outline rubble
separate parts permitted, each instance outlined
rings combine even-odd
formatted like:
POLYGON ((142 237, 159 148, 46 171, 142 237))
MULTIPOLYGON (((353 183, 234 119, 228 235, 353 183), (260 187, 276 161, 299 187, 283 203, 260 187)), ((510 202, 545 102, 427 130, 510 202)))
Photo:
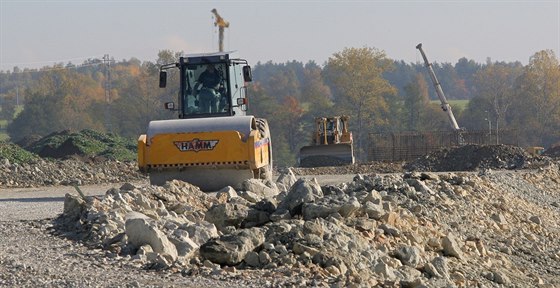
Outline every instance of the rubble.
POLYGON ((106 183, 118 183, 145 180, 146 176, 140 173, 134 160, 136 159, 135 144, 131 139, 126 139, 110 134, 105 134, 90 130, 83 130, 79 132, 62 131, 43 137, 31 137, 23 139, 16 144, 0 142, 0 187, 12 188, 21 187, 57 186, 62 185, 70 186, 106 183))
MULTIPOLYGON (((291 170, 285 171, 276 184, 252 180, 242 184, 244 191, 227 187, 218 193, 206 194, 190 184, 178 181, 168 182, 164 187, 124 185, 119 189, 108 190, 104 198, 67 196, 64 213, 55 222, 56 233, 77 239, 92 247, 100 247, 112 253, 138 261, 147 269, 163 270, 188 275, 203 273, 234 279, 245 271, 259 271, 272 279, 277 272, 302 285, 371 287, 375 285, 417 287, 457 286, 461 287, 507 285, 533 286, 536 280, 548 285, 560 285, 560 243, 559 208, 553 205, 560 196, 560 168, 553 164, 539 170, 511 171, 496 171, 487 174, 473 173, 410 173, 381 175, 375 174, 357 175, 352 182, 321 187, 315 180, 298 179, 291 170), (139 236, 135 229, 149 232, 139 236), (241 195, 256 195, 255 200, 241 195)), ((275 282, 275 286, 286 286, 288 282, 275 282)))
POLYGON ((50 186, 76 186, 105 183, 116 183, 131 182, 148 179, 145 174, 139 173, 136 162, 126 162, 115 160, 105 160, 93 162, 87 162, 77 159, 55 160, 47 160, 38 158, 26 163, 15 163, 8 161, 0 161, 0 187, 10 188, 14 188, 50 186))
POLYGON ((530 155, 521 147, 506 145, 482 145, 468 144, 462 146, 450 148, 444 148, 426 155, 408 163, 403 167, 408 171, 473 171, 481 169, 521 169, 529 167, 535 162, 544 161, 538 157, 534 157, 530 155))
POLYGON ((403 162, 367 162, 363 163, 359 163, 348 165, 337 166, 319 167, 291 167, 290 169, 292 170, 294 175, 300 176, 309 175, 329 175, 352 174, 360 174, 383 173, 398 173, 403 171, 403 162))
POLYGON ((547 156, 553 158, 560 159, 560 145, 556 145, 558 146, 551 147, 548 149, 546 149, 542 155, 545 156, 547 156))

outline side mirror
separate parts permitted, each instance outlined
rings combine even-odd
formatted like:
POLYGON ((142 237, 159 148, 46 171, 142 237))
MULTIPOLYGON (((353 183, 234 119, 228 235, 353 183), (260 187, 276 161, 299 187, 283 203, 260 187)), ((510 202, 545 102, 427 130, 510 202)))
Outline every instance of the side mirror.
POLYGON ((244 81, 247 82, 252 82, 252 74, 251 67, 247 65, 245 66, 243 66, 243 73, 244 81))
POLYGON ((165 109, 170 110, 174 110, 174 103, 172 102, 166 102, 164 105, 165 109))
POLYGON ((159 78, 159 86, 160 88, 164 88, 166 87, 167 73, 166 71, 160 71, 159 78))
POLYGON ((247 98, 237 98, 237 107, 240 107, 242 111, 247 111, 247 102, 248 104, 247 98))
POLYGON ((237 98, 237 105, 239 106, 246 105, 247 103, 247 98, 237 98))

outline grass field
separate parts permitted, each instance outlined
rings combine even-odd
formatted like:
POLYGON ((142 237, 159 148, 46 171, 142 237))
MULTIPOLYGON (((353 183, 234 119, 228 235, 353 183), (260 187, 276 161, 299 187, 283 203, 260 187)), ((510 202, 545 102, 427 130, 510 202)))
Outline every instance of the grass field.
POLYGON ((15 107, 14 118, 18 116, 17 115, 23 111, 23 107, 24 107, 23 105, 19 105, 15 107))
POLYGON ((0 120, 0 141, 4 141, 9 139, 9 137, 7 133, 6 134, 6 129, 8 122, 7 120, 0 120))
MULTIPOLYGON (((458 108, 462 110, 466 109, 468 104, 470 100, 448 100, 449 104, 453 107, 460 107, 458 108)), ((432 103, 439 105, 440 105, 440 101, 438 100, 431 100, 431 104, 432 103)))
MULTIPOLYGON (((6 128, 7 130, 8 121, 6 120, 0 120, 0 141, 5 141, 10 139, 10 138, 7 133, 6 128)), ((15 107, 14 116, 14 118, 20 113, 23 111, 23 105, 19 105, 15 107)))

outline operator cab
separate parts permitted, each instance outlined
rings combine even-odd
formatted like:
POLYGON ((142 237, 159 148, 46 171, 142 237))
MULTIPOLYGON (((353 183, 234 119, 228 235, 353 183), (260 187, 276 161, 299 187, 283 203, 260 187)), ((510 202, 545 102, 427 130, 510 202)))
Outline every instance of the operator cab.
POLYGON ((166 109, 174 110, 179 112, 179 118, 192 118, 215 117, 246 115, 247 93, 245 83, 252 81, 250 66, 247 65, 247 61, 242 59, 230 59, 230 52, 220 52, 208 54, 194 54, 181 57, 177 63, 163 65, 160 69, 160 87, 165 87, 167 69, 175 67, 179 68, 180 74, 180 86, 178 108, 171 102, 166 104, 166 109))

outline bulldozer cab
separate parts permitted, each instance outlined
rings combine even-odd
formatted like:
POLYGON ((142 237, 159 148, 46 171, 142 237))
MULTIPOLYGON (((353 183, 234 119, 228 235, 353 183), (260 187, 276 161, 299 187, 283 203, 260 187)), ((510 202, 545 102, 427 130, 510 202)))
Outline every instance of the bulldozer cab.
POLYGON ((322 145, 328 144, 332 144, 337 143, 340 135, 339 126, 339 120, 337 117, 331 118, 326 118, 320 117, 316 118, 316 122, 317 126, 316 130, 317 132, 315 142, 322 145))
POLYGON ((351 134, 348 130, 348 116, 335 116, 333 117, 322 117, 316 118, 316 133, 314 141, 315 144, 325 145, 330 144, 347 143, 351 142, 351 134))
POLYGON ((251 71, 246 60, 230 58, 231 54, 227 51, 209 54, 195 54, 180 58, 178 63, 167 64, 160 67, 160 87, 165 87, 166 77, 166 70, 172 68, 178 68, 180 72, 180 85, 177 109, 173 103, 166 103, 166 108, 178 111, 179 118, 197 118, 246 115, 247 106, 246 87, 245 83, 251 81, 251 71))

